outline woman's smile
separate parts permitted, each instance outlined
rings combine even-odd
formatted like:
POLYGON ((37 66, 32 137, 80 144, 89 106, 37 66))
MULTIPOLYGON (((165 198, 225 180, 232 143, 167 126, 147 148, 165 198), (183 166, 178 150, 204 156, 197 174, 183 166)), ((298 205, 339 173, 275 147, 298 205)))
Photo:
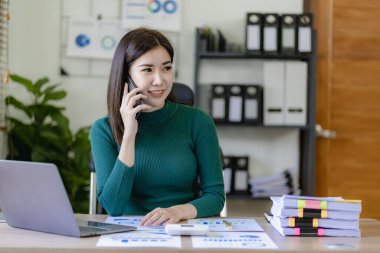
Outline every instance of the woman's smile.
POLYGON ((151 90, 153 91, 148 91, 149 94, 154 97, 158 98, 163 96, 165 91, 166 90, 151 90))

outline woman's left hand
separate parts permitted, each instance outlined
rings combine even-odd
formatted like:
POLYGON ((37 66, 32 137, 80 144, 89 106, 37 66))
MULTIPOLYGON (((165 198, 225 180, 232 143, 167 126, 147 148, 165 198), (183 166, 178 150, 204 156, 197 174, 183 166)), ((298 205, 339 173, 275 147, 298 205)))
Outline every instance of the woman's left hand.
POLYGON ((170 224, 178 223, 180 220, 187 219, 191 219, 196 217, 197 212, 194 206, 190 204, 186 204, 182 205, 178 205, 167 208, 157 208, 148 213, 143 219, 140 224, 142 226, 154 226, 170 224))

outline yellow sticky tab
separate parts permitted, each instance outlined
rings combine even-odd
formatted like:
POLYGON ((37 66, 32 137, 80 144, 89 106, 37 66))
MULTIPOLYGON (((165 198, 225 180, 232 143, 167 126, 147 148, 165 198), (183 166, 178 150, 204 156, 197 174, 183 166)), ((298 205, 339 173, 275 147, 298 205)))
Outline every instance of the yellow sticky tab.
POLYGON ((291 227, 295 227, 295 218, 288 218, 288 226, 291 227))
POLYGON ((297 207, 300 208, 305 208, 305 200, 298 200, 297 207))
POLYGON ((327 201, 320 201, 320 209, 327 209, 327 201))
POLYGON ((317 218, 313 218, 313 220, 312 224, 314 228, 317 227, 318 227, 318 219, 317 218))
POLYGON ((327 218, 328 214, 327 216, 327 210, 321 210, 321 218, 327 218))
POLYGON ((363 201, 359 200, 354 200, 342 199, 338 199, 334 201, 338 202, 342 202, 355 203, 360 203, 363 201))
POLYGON ((303 210, 304 209, 300 208, 298 210, 298 216, 299 218, 303 218, 303 210))

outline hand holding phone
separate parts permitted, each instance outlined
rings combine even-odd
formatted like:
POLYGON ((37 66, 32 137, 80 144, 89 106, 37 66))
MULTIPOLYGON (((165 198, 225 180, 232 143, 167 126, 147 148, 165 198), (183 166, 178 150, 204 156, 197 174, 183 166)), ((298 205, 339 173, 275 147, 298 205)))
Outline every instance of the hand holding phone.
MULTIPOLYGON (((128 75, 128 81, 127 79, 128 87, 128 92, 130 92, 134 89, 137 88, 137 87, 132 78, 128 75)), ((133 107, 135 107, 139 105, 144 104, 143 98, 142 100, 141 98, 137 100, 133 107)), ((141 112, 140 110, 136 115, 136 119, 137 119, 141 112)), ((141 93, 136 93, 139 94, 141 93)))

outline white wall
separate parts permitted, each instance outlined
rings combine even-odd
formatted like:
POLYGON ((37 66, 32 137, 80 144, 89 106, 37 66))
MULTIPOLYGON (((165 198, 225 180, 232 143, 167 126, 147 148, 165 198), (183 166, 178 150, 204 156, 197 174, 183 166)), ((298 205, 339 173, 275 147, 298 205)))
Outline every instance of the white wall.
MULTIPOLYGON (((69 11, 61 9, 74 4, 78 7, 68 10, 88 15, 93 13, 90 9, 94 0, 12 0, 10 4, 11 17, 10 28, 10 64, 11 72, 26 76, 34 80, 43 76, 48 76, 52 82, 61 82, 68 95, 63 104, 69 117, 73 129, 90 124, 96 119, 106 114, 106 98, 107 78, 83 77, 63 77, 59 75, 60 58, 62 13, 69 11)), ((302 13, 302 0, 182 0, 183 7, 182 20, 182 29, 176 44, 176 65, 179 72, 176 80, 193 86, 195 42, 195 27, 205 25, 221 29, 229 42, 233 42, 243 45, 244 37, 245 16, 247 12, 302 13)), ((237 128, 219 128, 219 133, 224 152, 228 154, 248 154, 251 158, 250 168, 253 176, 268 174, 273 171, 280 170, 285 166, 298 166, 298 131, 267 129, 237 128)), ((211 64, 206 62, 201 72, 201 83, 209 83, 220 80, 227 82, 261 82, 261 64, 256 62, 246 61, 232 65, 228 60, 211 64)), ((18 86, 11 85, 10 92, 26 100, 28 98, 18 86)), ((108 66, 107 61, 100 64, 100 66, 108 66)), ((116 11, 113 3, 111 13, 116 11)))

